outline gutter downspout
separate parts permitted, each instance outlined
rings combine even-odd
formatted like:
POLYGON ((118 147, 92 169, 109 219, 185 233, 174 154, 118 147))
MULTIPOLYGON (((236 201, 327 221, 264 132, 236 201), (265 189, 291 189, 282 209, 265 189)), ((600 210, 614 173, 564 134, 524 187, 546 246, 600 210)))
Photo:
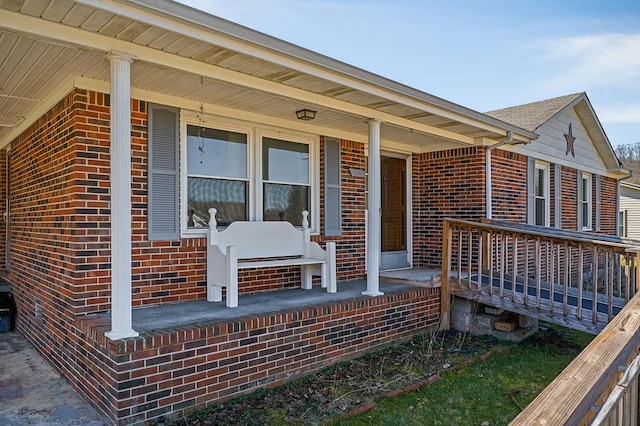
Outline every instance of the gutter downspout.
POLYGON ((485 181, 485 189, 486 209, 485 207, 486 215, 486 219, 492 219, 492 179, 491 156, 491 151, 494 149, 510 143, 514 140, 512 131, 507 131, 506 139, 503 140, 493 145, 487 147, 485 151, 485 162, 486 160, 485 168, 486 172, 485 181))

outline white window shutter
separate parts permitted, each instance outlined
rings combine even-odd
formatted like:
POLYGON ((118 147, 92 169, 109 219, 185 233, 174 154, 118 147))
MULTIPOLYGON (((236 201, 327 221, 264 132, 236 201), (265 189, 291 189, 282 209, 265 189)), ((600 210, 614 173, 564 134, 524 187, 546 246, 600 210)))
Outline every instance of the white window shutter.
POLYGON ((562 177, 562 166, 558 164, 554 164, 554 224, 555 228, 562 229, 562 187, 561 183, 562 177))
POLYGON ((342 217, 341 208, 341 168, 340 164, 341 160, 340 140, 331 138, 324 138, 325 186, 325 236, 341 236, 341 221, 342 217))
POLYGON ((583 195, 583 191, 582 172, 577 170, 577 230, 582 232, 583 226, 583 218, 582 214, 583 205, 582 207, 583 195))
POLYGON ((179 150, 178 146, 179 136, 179 109, 149 103, 148 110, 148 237, 150 241, 157 240, 176 240, 180 239, 179 220, 179 150))
POLYGON ((600 232, 601 228, 601 207, 600 209, 601 203, 601 175, 595 175, 595 230, 600 232))
POLYGON ((527 224, 535 224, 535 159, 530 157, 529 156, 527 163, 527 224))

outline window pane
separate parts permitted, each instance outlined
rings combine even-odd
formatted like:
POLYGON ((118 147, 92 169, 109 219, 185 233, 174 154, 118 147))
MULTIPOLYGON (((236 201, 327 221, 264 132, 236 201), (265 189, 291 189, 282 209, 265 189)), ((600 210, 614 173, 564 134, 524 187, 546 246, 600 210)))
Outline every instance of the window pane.
POLYGON ((209 176, 247 179, 247 134, 188 125, 187 130, 187 171, 189 175, 209 176))
POLYGON ((302 220, 302 211, 305 210, 309 211, 309 195, 310 187, 302 186, 264 183, 264 221, 278 221, 280 220, 287 221, 297 226, 301 226, 302 220))
POLYGON ((535 198, 535 224, 541 226, 546 226, 546 215, 545 198, 535 198))
POLYGON ((219 225, 227 225, 234 221, 247 220, 247 183, 243 181, 234 181, 214 179, 188 177, 188 227, 195 228, 208 227, 209 216, 208 209, 214 207, 218 210, 216 217, 219 225))
POLYGON ((536 168, 535 171, 535 195, 539 197, 544 197, 545 195, 546 190, 545 185, 545 171, 544 169, 536 168))
POLYGON ((587 202, 583 202, 582 205, 582 223, 583 227, 588 228, 592 227, 591 226, 591 218, 589 212, 589 205, 587 202))
POLYGON ((262 149, 262 154, 263 180, 274 182, 282 182, 298 184, 309 184, 309 145, 305 144, 285 141, 269 138, 263 138, 262 149))

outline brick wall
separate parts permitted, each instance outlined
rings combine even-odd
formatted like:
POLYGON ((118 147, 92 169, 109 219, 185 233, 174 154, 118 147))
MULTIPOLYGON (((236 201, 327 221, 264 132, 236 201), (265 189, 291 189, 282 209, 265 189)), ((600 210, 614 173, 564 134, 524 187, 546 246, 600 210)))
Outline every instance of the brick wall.
POLYGON ((2 214, 6 212, 7 194, 7 152, 6 150, 0 150, 0 268, 4 268, 6 260, 6 228, 7 222, 2 218, 2 214))
POLYGON ((439 289, 416 288, 407 292, 330 304, 252 318, 224 321, 143 333, 140 337, 112 342, 103 336, 109 325, 94 317, 80 320, 79 327, 82 331, 82 362, 88 367, 72 378, 74 386, 85 388, 101 410, 115 422, 123 424, 148 422, 162 415, 179 416, 260 388, 276 386, 345 359, 353 358, 377 347, 397 343, 437 325, 440 311, 439 289))
POLYGON ((562 229, 577 230, 577 170, 562 165, 561 170, 562 175, 561 180, 561 191, 562 195, 561 206, 561 225, 562 229))
POLYGON ((616 235, 617 230, 616 226, 617 214, 618 214, 616 209, 617 201, 616 195, 617 193, 617 187, 618 183, 615 179, 603 176, 601 178, 601 193, 600 216, 600 232, 609 235, 616 235))
POLYGON ((510 221, 520 223, 527 223, 527 157, 521 154, 498 149, 491 151, 492 183, 492 213, 493 219, 510 221))
POLYGON ((413 257, 414 267, 441 267, 442 233, 442 220, 447 217, 471 220, 478 220, 485 217, 485 160, 484 147, 470 147, 415 155, 412 162, 413 170, 412 178, 413 206, 413 257))
POLYGON ((365 239, 366 181, 365 177, 351 176, 350 169, 366 170, 364 143, 353 142, 341 140, 341 149, 342 235, 338 237, 324 237, 324 152, 324 139, 321 137, 320 158, 320 179, 322 183, 320 195, 321 199, 321 236, 312 238, 318 242, 331 241, 336 241, 337 275, 338 280, 345 281, 364 278, 366 274, 365 267, 365 257, 366 243, 365 239))

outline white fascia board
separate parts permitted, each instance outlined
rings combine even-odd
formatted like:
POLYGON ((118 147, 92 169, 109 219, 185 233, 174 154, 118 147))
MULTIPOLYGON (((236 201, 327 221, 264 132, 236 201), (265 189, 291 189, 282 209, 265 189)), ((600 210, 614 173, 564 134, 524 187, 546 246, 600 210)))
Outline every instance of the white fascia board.
MULTIPOLYGON (((211 104, 204 103, 205 114, 258 124, 262 126, 269 126, 340 139, 368 144, 368 135, 344 131, 335 128, 321 126, 299 121, 288 120, 211 104)), ((130 94, 133 99, 175 107, 187 112, 192 110, 195 116, 198 105, 192 100, 140 89, 133 87, 130 94)), ((72 84, 75 88, 109 94, 111 84, 107 81, 79 77, 75 77, 72 84)), ((381 143, 383 147, 396 149, 409 153, 419 153, 421 149, 417 146, 405 144, 394 141, 383 139, 381 143)))
POLYGON ((78 0, 78 2, 152 25, 267 61, 346 86, 408 106, 502 135, 509 129, 516 135, 516 139, 526 141, 536 138, 533 133, 437 97, 303 48, 181 4, 156 0, 150 1, 138 0, 123 2, 115 0, 78 0))
POLYGON ((105 53, 116 51, 136 58, 141 61, 194 75, 198 75, 279 96, 362 117, 364 119, 374 118, 387 123, 445 139, 472 145, 475 141, 470 137, 368 108, 314 93, 204 63, 121 40, 31 17, 4 10, 0 17, 0 27, 21 34, 27 34, 51 41, 54 34, 57 41, 71 44, 75 47, 94 50, 100 50, 105 53))

